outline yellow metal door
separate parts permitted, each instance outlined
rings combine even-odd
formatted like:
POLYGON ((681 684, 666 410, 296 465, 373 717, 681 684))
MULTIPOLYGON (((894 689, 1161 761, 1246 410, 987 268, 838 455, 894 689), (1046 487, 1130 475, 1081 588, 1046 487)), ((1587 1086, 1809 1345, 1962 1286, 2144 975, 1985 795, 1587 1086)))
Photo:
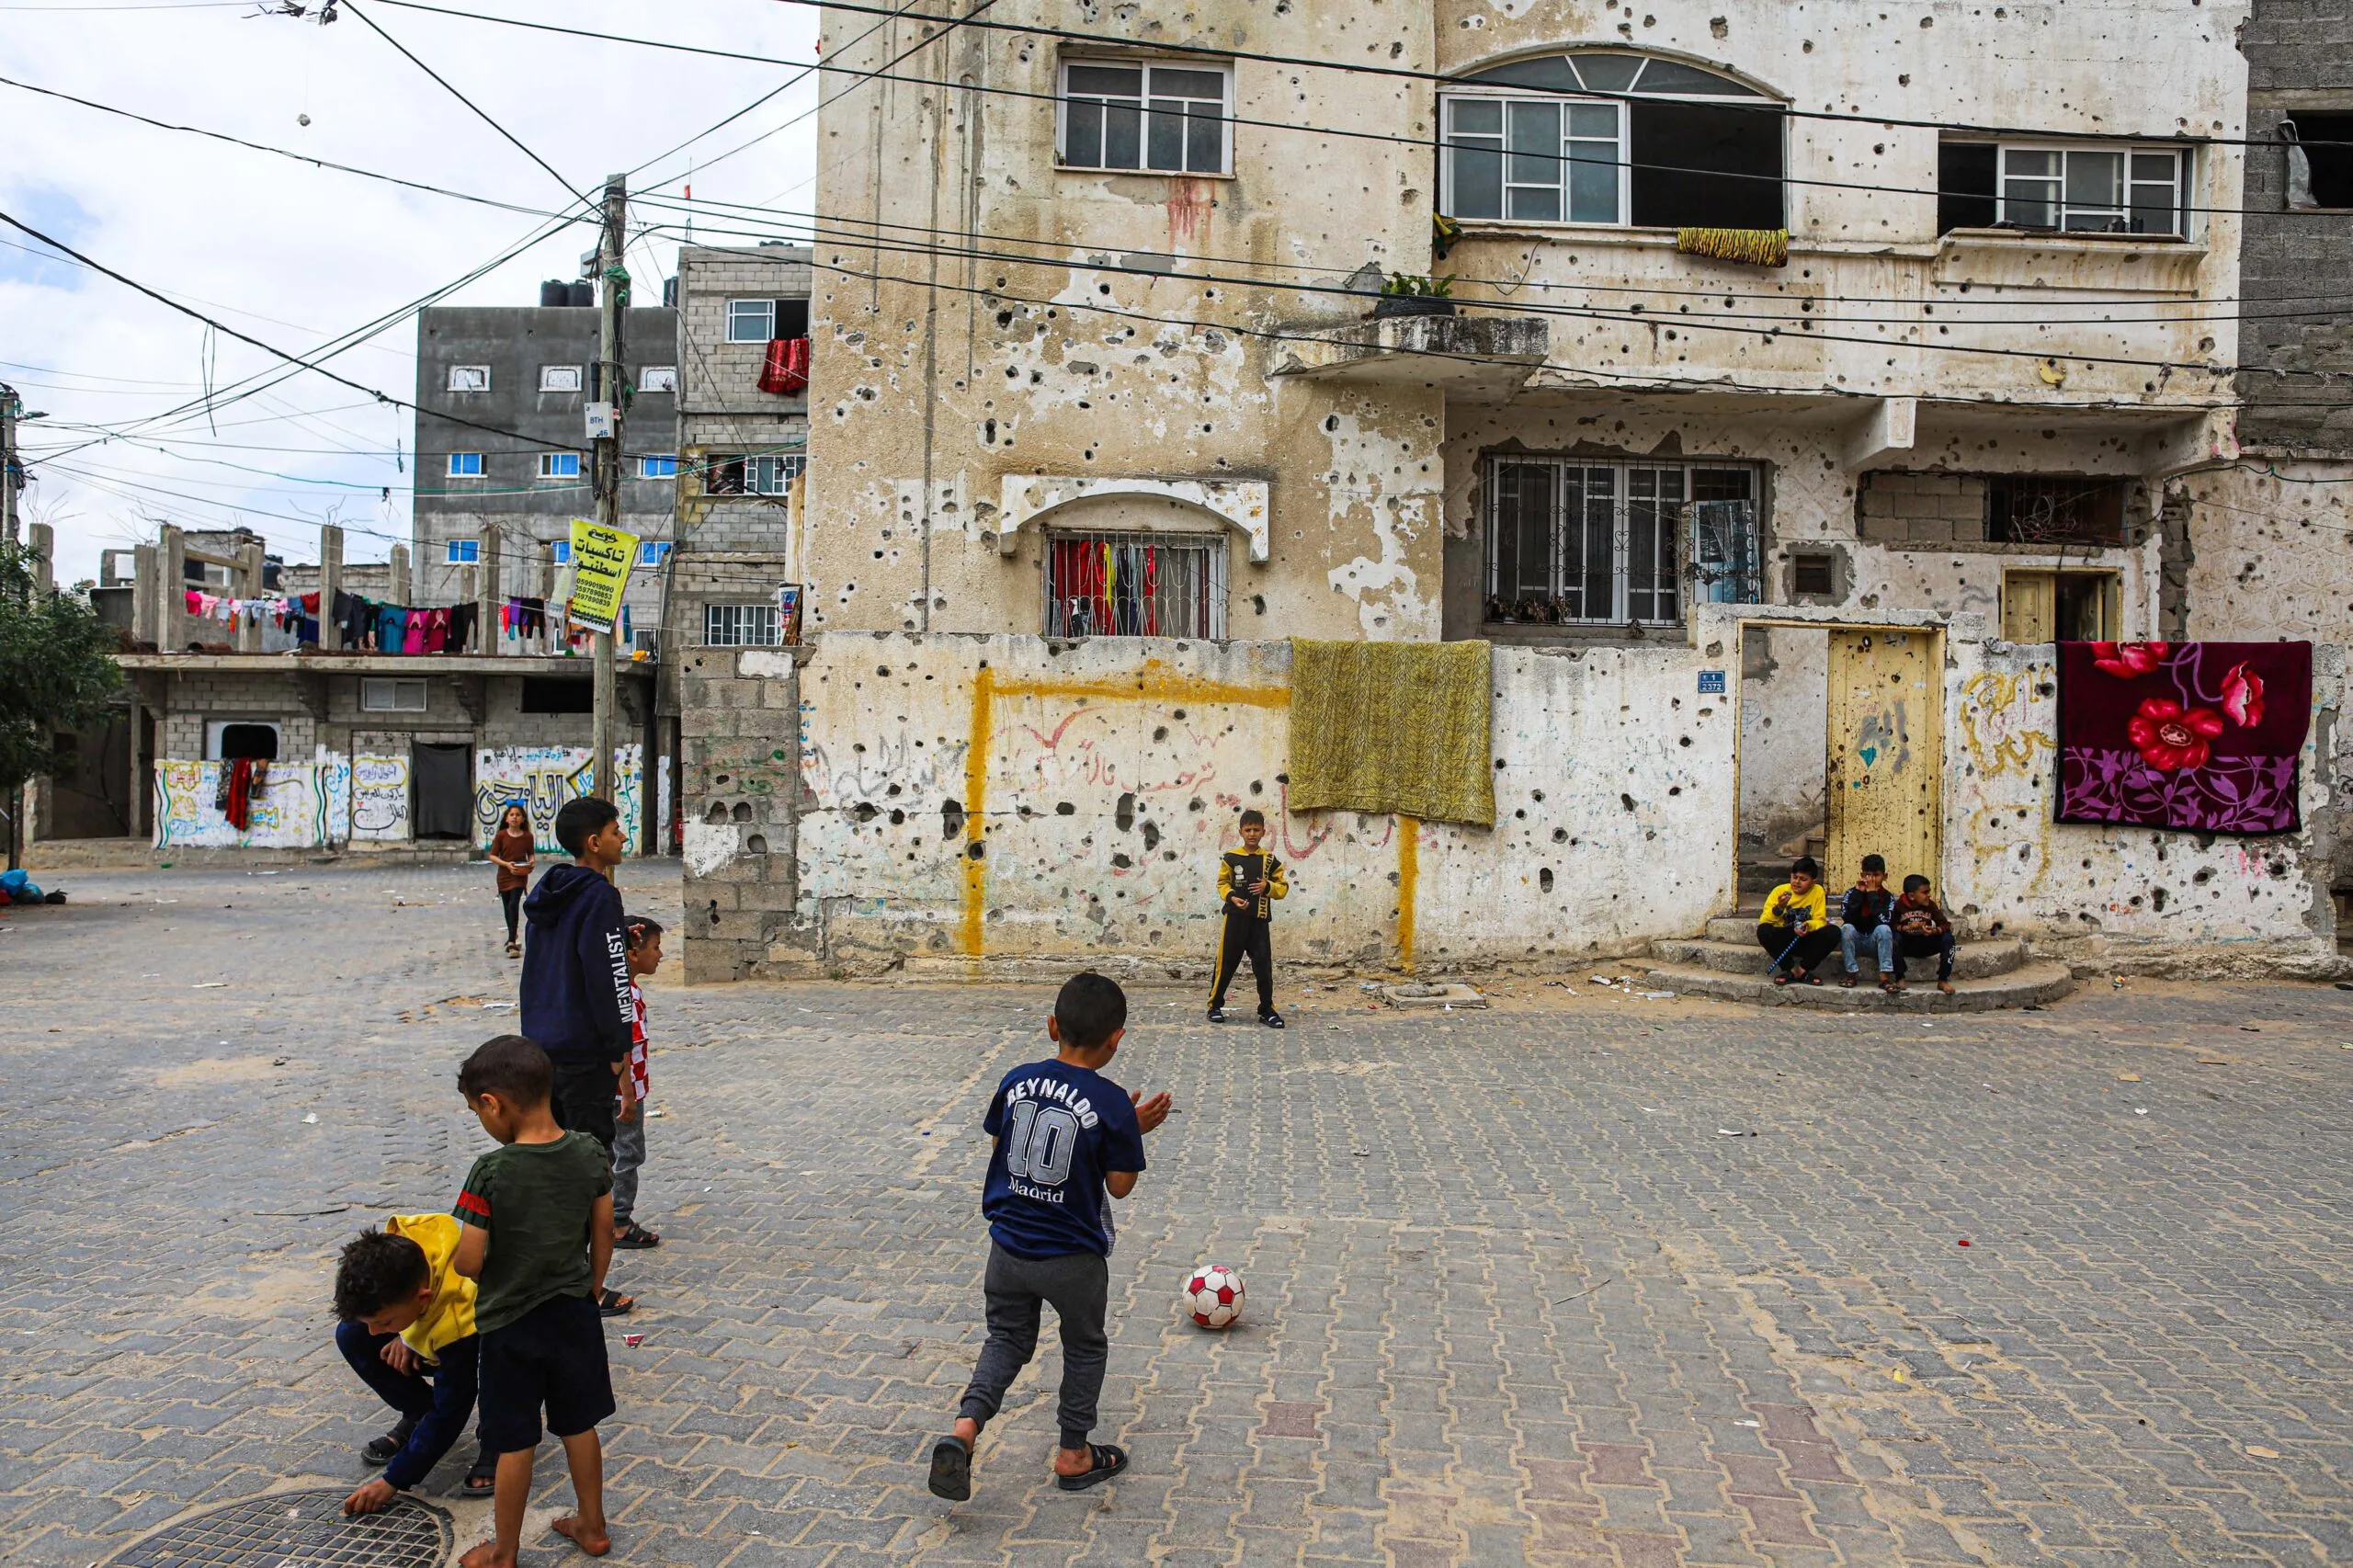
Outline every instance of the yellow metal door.
POLYGON ((1829 633, 1827 767, 1829 803, 1825 880, 1834 903, 1844 890, 1854 884, 1862 856, 1877 852, 1886 859, 1891 887, 1899 888, 1904 875, 1926 874, 1941 893, 1940 848, 1941 715, 1943 689, 1940 632, 1876 630, 1829 633))

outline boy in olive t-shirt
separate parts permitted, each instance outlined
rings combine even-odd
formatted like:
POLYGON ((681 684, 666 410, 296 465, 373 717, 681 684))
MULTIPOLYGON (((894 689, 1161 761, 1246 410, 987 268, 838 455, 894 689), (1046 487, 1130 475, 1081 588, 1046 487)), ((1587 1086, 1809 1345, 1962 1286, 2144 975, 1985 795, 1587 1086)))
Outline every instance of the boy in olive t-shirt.
POLYGON ((558 1126, 551 1104, 555 1069, 543 1051, 528 1039, 508 1034, 479 1046, 459 1071, 459 1087, 483 1127, 502 1146, 475 1160, 455 1207, 464 1231, 452 1267, 479 1282, 474 1316, 481 1345, 479 1403, 483 1448, 499 1454, 494 1498, 495 1537, 461 1557, 461 1568, 514 1568, 545 1406, 547 1428, 563 1441, 577 1500, 577 1510, 550 1527, 595 1556, 610 1550, 602 1497, 601 1444, 595 1426, 615 1410, 597 1298, 612 1251, 610 1159, 596 1138, 558 1126))

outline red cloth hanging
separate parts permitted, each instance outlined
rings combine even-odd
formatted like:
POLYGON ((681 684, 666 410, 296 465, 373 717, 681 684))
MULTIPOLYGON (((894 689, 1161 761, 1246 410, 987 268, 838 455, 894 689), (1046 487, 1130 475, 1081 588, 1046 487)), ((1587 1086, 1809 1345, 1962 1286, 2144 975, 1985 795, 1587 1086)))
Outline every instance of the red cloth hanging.
POLYGON ((768 343, 757 385, 761 392, 790 396, 803 392, 808 385, 811 358, 811 344, 808 338, 779 339, 768 343))
POLYGON ((249 829, 251 819, 251 802, 262 766, 251 759, 239 758, 230 761, 228 797, 223 811, 229 824, 242 834, 249 829))

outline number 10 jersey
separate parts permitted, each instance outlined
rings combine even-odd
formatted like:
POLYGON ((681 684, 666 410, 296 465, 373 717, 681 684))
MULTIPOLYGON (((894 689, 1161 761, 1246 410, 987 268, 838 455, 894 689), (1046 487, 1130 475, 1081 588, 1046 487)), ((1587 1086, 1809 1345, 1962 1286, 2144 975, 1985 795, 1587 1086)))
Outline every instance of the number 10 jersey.
POLYGON ((1140 1125, 1128 1092, 1093 1070, 1051 1059, 1016 1068, 1000 1082, 983 1125, 995 1140, 983 1187, 983 1209, 995 1243, 1016 1256, 1035 1260, 1089 1251, 1108 1256, 1116 1235, 1104 1183, 1108 1173, 1144 1171, 1146 1165, 1140 1125))

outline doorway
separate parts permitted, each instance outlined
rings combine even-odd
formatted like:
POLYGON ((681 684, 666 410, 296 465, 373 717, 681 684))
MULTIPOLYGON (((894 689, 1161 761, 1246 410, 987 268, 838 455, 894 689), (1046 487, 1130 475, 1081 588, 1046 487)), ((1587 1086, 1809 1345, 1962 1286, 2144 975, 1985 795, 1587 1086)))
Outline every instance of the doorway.
POLYGON ((1893 883, 1914 870, 1940 881, 1942 636, 1938 631, 1750 623, 1743 629, 1737 835, 1740 908, 1756 909, 1800 855, 1816 858, 1834 899, 1853 884, 1864 854, 1883 855, 1893 883))
POLYGON ((471 836, 473 811, 471 747, 465 744, 416 743, 412 749, 413 834, 418 839, 466 839, 471 836))

